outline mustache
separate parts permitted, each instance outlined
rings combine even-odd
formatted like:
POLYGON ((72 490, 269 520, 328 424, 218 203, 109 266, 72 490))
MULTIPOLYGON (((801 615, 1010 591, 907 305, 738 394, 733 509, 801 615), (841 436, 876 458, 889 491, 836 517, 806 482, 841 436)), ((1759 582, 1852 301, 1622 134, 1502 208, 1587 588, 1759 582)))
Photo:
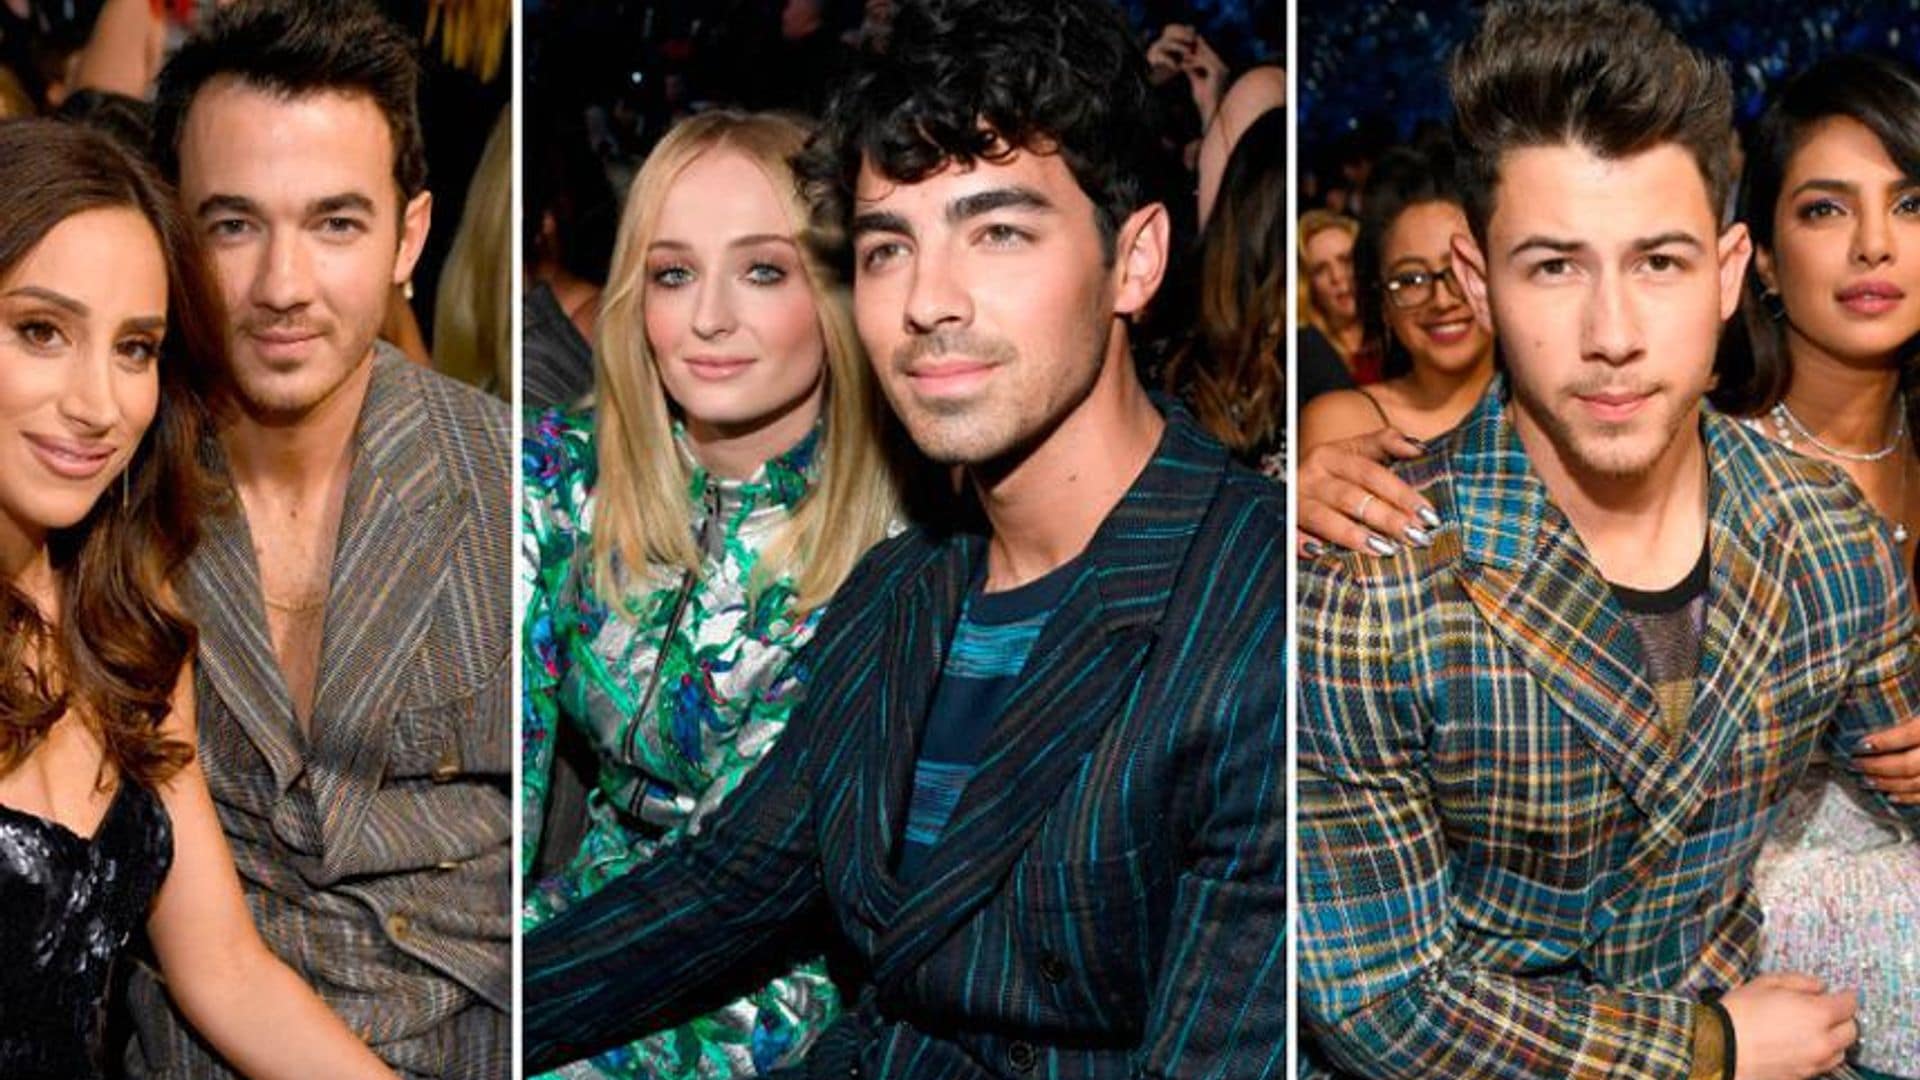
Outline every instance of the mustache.
POLYGON ((1565 392, 1573 396, 1588 397, 1605 395, 1610 396, 1648 396, 1662 388, 1658 383, 1642 381, 1622 381, 1603 374, 1596 377, 1584 378, 1568 385, 1565 392))
POLYGON ((329 329, 325 324, 298 317, 293 318, 274 316, 251 316, 242 318, 238 323, 238 329, 246 335, 267 332, 298 335, 322 335, 329 329))
POLYGON ((1017 349, 1008 341, 967 331, 940 331, 909 341, 895 349, 890 359, 894 371, 904 373, 928 358, 951 355, 957 355, 998 364, 1010 363, 1017 359, 1017 349))

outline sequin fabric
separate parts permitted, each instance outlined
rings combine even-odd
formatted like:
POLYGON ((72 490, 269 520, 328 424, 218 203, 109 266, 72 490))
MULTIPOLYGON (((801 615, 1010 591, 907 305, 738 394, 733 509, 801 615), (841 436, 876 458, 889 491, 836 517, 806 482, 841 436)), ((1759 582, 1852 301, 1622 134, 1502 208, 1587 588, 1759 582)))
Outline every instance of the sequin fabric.
POLYGON ((1920 848, 1898 823, 1878 814, 1858 791, 1824 766, 1813 766, 1784 803, 1756 868, 1755 893, 1765 912, 1758 966, 1761 971, 1798 971, 1816 975, 1833 987, 1859 989, 1861 1039, 1851 1059, 1869 1068, 1907 1078, 1920 1072, 1920 946, 1920 848))
POLYGON ((155 794, 145 788, 123 782, 92 838, 83 838, 59 824, 7 807, 0 807, 0 1075, 12 1080, 73 1080, 103 1076, 99 1059, 101 1018, 112 965, 132 930, 144 921, 153 897, 171 865, 171 825, 155 794))

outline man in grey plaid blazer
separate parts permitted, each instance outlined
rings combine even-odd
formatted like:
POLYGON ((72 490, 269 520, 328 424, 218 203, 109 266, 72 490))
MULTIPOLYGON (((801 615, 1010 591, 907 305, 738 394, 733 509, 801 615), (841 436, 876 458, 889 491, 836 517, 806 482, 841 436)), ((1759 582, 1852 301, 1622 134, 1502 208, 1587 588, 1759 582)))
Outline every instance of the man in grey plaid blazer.
MULTIPOLYGON (((412 363, 375 338, 392 289, 407 278, 425 240, 430 202, 415 104, 417 68, 407 36, 367 4, 276 1, 228 6, 178 52, 161 77, 156 147, 202 237, 228 309, 230 365, 217 392, 213 456, 234 498, 213 520, 179 587, 200 628, 196 681, 200 758, 262 937, 385 1059, 404 1075, 495 1080, 510 1075, 509 419, 504 405, 412 363)), ((229 1073, 175 1012, 151 967, 133 975, 128 1069, 134 1076, 205 1077, 229 1073)))

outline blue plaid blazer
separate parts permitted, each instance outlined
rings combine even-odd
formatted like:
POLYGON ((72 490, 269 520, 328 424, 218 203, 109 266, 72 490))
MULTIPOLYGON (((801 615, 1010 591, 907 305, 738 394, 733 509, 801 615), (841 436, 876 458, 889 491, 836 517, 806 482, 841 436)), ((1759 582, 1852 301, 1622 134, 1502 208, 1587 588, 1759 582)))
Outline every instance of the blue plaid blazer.
POLYGON ((984 537, 911 531, 871 552, 840 590, 807 654, 809 693, 778 744, 700 834, 528 936, 525 945, 525 1047, 530 1066, 548 1067, 595 1052, 689 1015, 729 985, 743 965, 771 959, 782 931, 820 912, 854 956, 853 1005, 802 1064, 801 1075, 938 1080, 995 1076, 1259 1078, 1283 1073, 1285 1023, 1283 638, 1287 563, 1283 489, 1228 463, 1225 451, 1175 408, 1156 456, 1092 538, 1079 575, 1042 634, 941 842, 914 883, 898 882, 888 869, 910 792, 917 739, 966 590, 985 554, 984 537))
POLYGON ((1680 738, 1667 738, 1636 633, 1531 467, 1496 392, 1446 442, 1404 472, 1449 522, 1432 547, 1385 560, 1329 555, 1303 569, 1299 613, 1299 947, 1310 1073, 1386 1078, 1686 1077, 1697 994, 1746 979, 1761 915, 1748 892, 1752 865, 1778 805, 1820 744, 1843 763, 1862 735, 1920 712, 1912 602, 1892 541, 1841 473, 1782 450, 1717 413, 1702 421, 1708 457, 1711 575, 1695 705, 1680 738))

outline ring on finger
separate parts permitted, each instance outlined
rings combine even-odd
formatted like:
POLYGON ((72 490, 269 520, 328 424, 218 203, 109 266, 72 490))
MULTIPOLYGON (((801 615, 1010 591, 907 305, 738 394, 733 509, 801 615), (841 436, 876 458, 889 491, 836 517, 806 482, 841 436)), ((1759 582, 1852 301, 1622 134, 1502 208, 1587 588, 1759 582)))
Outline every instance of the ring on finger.
POLYGON ((1364 514, 1368 508, 1377 497, 1374 493, 1369 492, 1365 494, 1355 508, 1354 515, 1355 519, 1365 521, 1364 514))

